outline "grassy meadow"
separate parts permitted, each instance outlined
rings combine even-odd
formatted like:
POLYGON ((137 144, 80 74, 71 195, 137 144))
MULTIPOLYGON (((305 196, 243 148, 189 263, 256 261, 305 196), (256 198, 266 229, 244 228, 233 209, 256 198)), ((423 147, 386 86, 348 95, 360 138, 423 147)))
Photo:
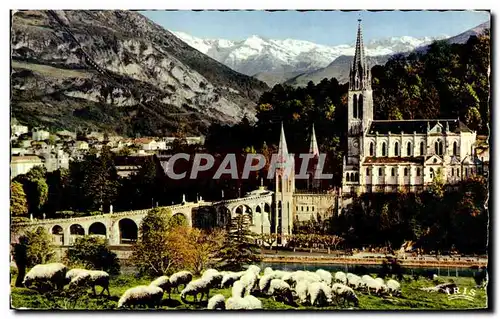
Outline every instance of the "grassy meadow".
MULTIPOLYGON (((440 281, 447 282, 450 278, 455 282, 462 292, 465 287, 468 291, 474 287, 475 291, 474 300, 459 299, 449 300, 448 294, 427 292, 417 289, 423 287, 431 287, 435 285, 433 281, 422 278, 416 281, 401 281, 402 297, 381 297, 360 292, 356 292, 359 299, 359 307, 348 309, 371 310, 442 310, 465 309, 481 309, 487 307, 487 295, 485 289, 475 289, 475 285, 473 278, 467 277, 440 277, 440 281)), ((85 293, 71 294, 67 285, 61 296, 51 295, 43 295, 32 289, 14 287, 15 275, 11 281, 11 307, 17 309, 46 309, 89 310, 109 310, 116 309, 118 299, 128 288, 139 285, 150 284, 151 278, 138 278, 131 275, 120 275, 111 279, 110 286, 111 297, 109 299, 106 295, 94 297, 90 289, 85 293)), ((274 301, 271 297, 259 297, 265 310, 338 310, 345 309, 340 306, 322 307, 314 307, 297 304, 293 306, 274 301)), ((200 310, 206 308, 206 301, 199 303, 182 303, 179 293, 172 293, 172 300, 165 294, 160 310, 200 310)), ((210 297, 220 292, 228 299, 231 295, 231 288, 225 289, 214 289, 210 291, 210 297)), ((97 287, 97 293, 100 294, 101 288, 97 287)), ((190 295, 187 300, 192 300, 190 295)))

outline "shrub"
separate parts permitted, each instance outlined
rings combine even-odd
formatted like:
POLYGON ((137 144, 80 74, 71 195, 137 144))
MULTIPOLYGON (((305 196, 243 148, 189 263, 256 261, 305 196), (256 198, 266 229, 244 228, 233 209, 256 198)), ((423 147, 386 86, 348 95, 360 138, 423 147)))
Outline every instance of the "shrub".
POLYGON ((94 236, 83 236, 82 238, 77 238, 73 246, 69 248, 66 254, 66 258, 69 264, 73 267, 81 267, 99 270, 103 270, 111 274, 119 274, 120 270, 120 264, 117 255, 108 248, 106 239, 94 236))

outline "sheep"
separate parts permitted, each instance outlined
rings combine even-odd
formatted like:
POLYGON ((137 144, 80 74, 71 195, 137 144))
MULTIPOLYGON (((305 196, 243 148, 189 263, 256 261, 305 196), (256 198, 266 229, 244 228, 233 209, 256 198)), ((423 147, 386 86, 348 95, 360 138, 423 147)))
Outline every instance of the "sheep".
POLYGON ((300 281, 296 284, 295 291, 297 296, 301 304, 305 304, 307 301, 308 293, 308 289, 309 283, 306 281, 300 281))
POLYGON ((274 297, 272 298, 276 301, 282 301, 286 303, 291 304, 293 303, 293 299, 292 292, 290 285, 284 281, 280 279, 272 279, 270 283, 270 287, 268 293, 274 297))
POLYGON ((384 280, 382 278, 378 277, 374 279, 376 280, 374 281, 376 281, 381 284, 385 284, 384 280))
POLYGON ((87 269, 75 268, 68 271, 67 270, 66 277, 66 283, 68 283, 69 284, 73 279, 74 278, 82 274, 83 273, 88 273, 88 271, 87 269))
POLYGON ((310 302, 312 306, 322 306, 327 305, 332 303, 333 298, 331 288, 323 282, 313 282, 308 285, 308 290, 310 298, 310 302))
POLYGON ((221 287, 223 288, 227 288, 231 286, 244 275, 245 272, 226 272, 228 273, 224 274, 221 283, 221 287))
POLYGON ((336 297, 337 300, 342 299, 344 305, 346 304, 345 303, 349 304, 349 302, 353 302, 355 306, 359 306, 359 300, 355 293, 353 289, 343 284, 339 283, 336 283, 332 285, 332 291, 336 297))
POLYGON ((180 285, 184 285, 184 289, 188 283, 191 282, 193 276, 192 276, 191 272, 187 271, 179 271, 181 272, 174 273, 169 279, 171 288, 173 288, 177 293, 179 292, 178 288, 180 285))
POLYGON ((286 276, 285 275, 286 282, 290 284, 291 287, 294 287, 298 282, 302 280, 310 282, 319 282, 321 281, 321 277, 315 273, 311 272, 301 271, 297 271, 293 273, 292 273, 290 277, 286 276))
POLYGON ((235 297, 231 297, 227 299, 226 304, 226 309, 229 310, 245 310, 262 309, 262 303, 260 300, 255 297, 251 295, 248 295, 243 298, 235 297))
POLYGON ((321 279, 323 281, 328 285, 330 286, 332 283, 332 274, 329 272, 322 269, 318 269, 316 272, 316 273, 321 279))
POLYGON ((192 295, 195 303, 196 301, 197 303, 197 296, 200 292, 201 294, 200 301, 204 300, 203 299, 203 297, 206 293, 206 298, 208 301, 209 297, 210 283, 208 280, 200 278, 200 279, 195 280, 188 283, 182 291, 181 294, 181 300, 185 303, 187 303, 186 295, 192 295))
MULTIPOLYGON (((335 273, 335 282, 341 283, 345 285, 347 284, 348 280, 348 278, 344 272, 343 272, 340 271, 335 273)), ((348 275, 354 275, 349 273, 348 275)))
POLYGON ((363 283, 361 279, 362 278, 358 276, 350 273, 348 273, 346 277, 347 281, 346 285, 347 284, 350 287, 354 289, 358 289, 362 287, 363 287, 363 283))
POLYGON ((383 282, 381 285, 381 283, 370 276, 369 275, 365 275, 361 278, 365 286, 368 293, 370 294, 370 291, 373 290, 377 294, 381 294, 387 291, 387 287, 383 282))
POLYGON ((401 296, 401 288, 400 283, 395 280, 391 279, 387 281, 386 285, 391 296, 394 294, 395 295, 401 296))
POLYGON ((168 298, 171 299, 171 284, 168 276, 160 276, 150 283, 150 285, 160 287, 163 291, 168 293, 168 298))
POLYGON ((225 308, 225 297, 221 294, 216 294, 208 300, 207 309, 210 310, 224 310, 225 308))
POLYGON ((217 270, 213 269, 207 269, 203 274, 201 278, 205 279, 209 282, 210 288, 220 288, 223 277, 223 274, 219 273, 217 270))
MULTIPOLYGON (((99 270, 90 270, 78 269, 80 270, 69 275, 71 276, 76 273, 79 275, 73 277, 70 283, 71 286, 80 286, 85 285, 91 286, 93 290, 94 296, 97 295, 94 287, 99 286, 103 288, 100 294, 101 296, 106 290, 110 298, 109 283, 109 275, 107 272, 99 270)), ((69 277, 66 275, 66 279, 69 277)))
POLYGON ((57 289, 62 289, 66 283, 66 276, 67 268, 64 264, 60 263, 51 263, 47 264, 39 264, 33 267, 25 276, 23 281, 23 285, 28 288, 35 284, 39 284, 40 288, 48 286, 52 287, 53 285, 57 289))
POLYGON ((258 275, 252 271, 246 271, 244 275, 239 280, 244 287, 245 289, 245 294, 250 294, 258 285, 259 280, 258 279, 258 275))
POLYGON ((233 284, 232 291, 232 296, 236 298, 236 297, 241 298, 244 296, 245 292, 245 287, 240 280, 238 280, 233 284))
POLYGON ((143 285, 139 286, 133 287, 125 291, 125 292, 121 297, 118 302, 118 308, 121 308, 137 306, 141 307, 142 306, 155 307, 160 306, 163 295, 163 291, 160 287, 154 286, 150 286, 143 285))
POLYGON ((264 270, 264 275, 267 275, 272 273, 275 271, 270 267, 266 267, 264 270))
POLYGON ((260 267, 254 265, 250 265, 247 270, 248 271, 250 271, 257 275, 260 273, 260 267))

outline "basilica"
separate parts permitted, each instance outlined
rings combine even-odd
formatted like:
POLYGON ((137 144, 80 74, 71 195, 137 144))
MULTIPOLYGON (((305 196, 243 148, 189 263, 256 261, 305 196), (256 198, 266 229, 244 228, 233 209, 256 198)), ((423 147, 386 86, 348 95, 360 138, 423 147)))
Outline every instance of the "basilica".
POLYGON ((440 175, 446 184, 454 184, 475 174, 482 174, 481 170, 482 166, 475 153, 476 132, 471 130, 458 119, 387 120, 373 120, 374 108, 371 84, 371 73, 366 60, 362 35, 361 24, 359 22, 353 63, 350 69, 348 99, 347 150, 343 165, 342 194, 347 195, 374 192, 395 192, 402 189, 413 192, 423 190, 434 180, 435 176, 440 175))

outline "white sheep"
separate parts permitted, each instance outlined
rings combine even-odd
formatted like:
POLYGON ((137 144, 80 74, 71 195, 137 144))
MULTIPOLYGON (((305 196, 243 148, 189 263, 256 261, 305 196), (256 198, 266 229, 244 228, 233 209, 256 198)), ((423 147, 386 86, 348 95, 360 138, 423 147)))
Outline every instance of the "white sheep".
POLYGON ((204 300, 203 299, 203 297, 206 293, 206 298, 208 301, 209 297, 210 283, 207 279, 199 279, 195 280, 188 283, 182 291, 181 294, 181 299, 184 303, 188 303, 186 298, 188 294, 189 295, 193 296, 194 302, 197 302, 197 296, 200 292, 201 294, 200 301, 204 300))
POLYGON ((66 276, 67 268, 64 264, 60 263, 51 263, 47 264, 39 264, 33 267, 25 276, 23 281, 23 285, 28 288, 35 284, 38 288, 42 288, 54 287, 57 289, 62 289, 66 283, 66 276))
MULTIPOLYGON (((93 290, 94 296, 97 295, 95 287, 99 286, 103 288, 100 294, 101 296, 106 290, 108 294, 108 298, 110 296, 109 285, 109 280, 110 276, 107 272, 99 270, 88 270, 78 269, 80 270, 71 274, 72 278, 69 286, 81 286, 86 285, 91 286, 93 290), (79 275, 73 276, 76 272, 79 275)), ((66 275, 66 279, 69 277, 66 275)))
POLYGON ((245 310, 262 309, 262 303, 260 300, 255 297, 251 295, 248 295, 243 298, 235 297, 231 297, 227 299, 226 304, 226 309, 229 310, 245 310))
POLYGON ((270 267, 266 267, 264 270, 263 274, 266 275, 267 275, 274 272, 274 270, 270 267))
POLYGON ((69 283, 76 277, 82 274, 83 273, 88 273, 88 271, 87 269, 75 268, 74 269, 70 269, 66 274, 66 282, 69 283))
POLYGON ((246 271, 244 275, 239 280, 242 284, 245 289, 245 294, 247 295, 251 293, 258 285, 259 280, 257 275, 254 271, 250 270, 246 271))
POLYGON ((308 291, 310 298, 310 302, 312 306, 324 306, 332 303, 333 299, 331 288, 323 282, 313 282, 308 284, 308 291))
POLYGON ((233 284, 232 291, 232 296, 236 298, 241 298, 244 296, 245 292, 245 287, 240 280, 238 280, 233 284))
POLYGON ((378 281, 373 278, 373 277, 366 275, 362 276, 362 281, 364 284, 368 293, 370 294, 371 289, 372 290, 377 294, 381 294, 387 290, 386 286, 383 282, 382 284, 378 281))
POLYGON ((207 309, 212 310, 224 310, 225 308, 225 297, 221 294, 217 294, 213 296, 208 300, 207 309))
POLYGON ((180 285, 184 285, 184 288, 192 279, 192 273, 188 271, 181 271, 176 273, 175 273, 171 276, 169 278, 171 288, 173 288, 178 294, 179 290, 178 288, 180 285))
POLYGON ((300 281, 307 281, 311 283, 314 282, 319 282, 321 281, 321 277, 315 273, 311 272, 301 271, 297 271, 293 273, 292 272, 291 276, 285 276, 283 280, 290 284, 291 287, 295 287, 296 284, 300 281))
POLYGON ((277 278, 276 278, 274 273, 268 273, 261 277, 259 281, 259 289, 261 293, 266 294, 268 291, 270 287, 271 280, 274 279, 279 279, 277 278))
POLYGON ((307 301, 308 294, 308 290, 309 282, 305 281, 300 281, 296 284, 295 289, 295 291, 300 303, 305 304, 307 301))
POLYGON ((351 273, 348 273, 346 276, 348 286, 354 289, 358 289, 364 287, 361 277, 351 273))
POLYGON ((274 301, 282 301, 286 303, 291 304, 293 303, 293 299, 292 290, 289 284, 284 281, 281 279, 272 279, 270 285, 270 287, 268 291, 268 294, 273 296, 274 301))
POLYGON ((132 307, 137 306, 142 307, 142 306, 151 308, 159 306, 161 302, 163 295, 163 290, 156 286, 150 286, 143 285, 139 286, 133 287, 125 291, 125 292, 121 297, 118 302, 118 308, 132 307))
POLYGON ((348 303, 353 302, 355 306, 359 306, 359 300, 355 293, 353 289, 343 284, 339 283, 336 283, 332 285, 332 292, 335 296, 337 300, 342 299, 343 303, 344 306, 347 301, 347 305, 348 303))
POLYGON ((322 269, 318 269, 316 272, 316 273, 321 279, 324 282, 328 285, 330 286, 332 283, 332 275, 331 273, 327 271, 322 269))
POLYGON ((203 273, 201 278, 207 280, 209 283, 210 288, 220 288, 223 277, 223 274, 219 273, 217 270, 213 269, 208 269, 203 273))
POLYGON ((244 275, 245 272, 228 272, 224 274, 221 283, 221 287, 223 288, 227 288, 231 286, 244 275))
POLYGON ((401 287, 400 283, 395 280, 391 279, 387 281, 386 285, 390 294, 392 295, 396 295, 401 296, 401 287))
POLYGON ((248 271, 250 271, 257 275, 260 273, 260 267, 259 267, 255 265, 250 265, 247 270, 248 271))
POLYGON ((160 276, 150 283, 150 285, 156 286, 161 288, 163 291, 168 293, 168 296, 170 300, 171 298, 171 284, 168 276, 160 276))
MULTIPOLYGON (((345 285, 347 284, 348 280, 348 279, 345 273, 340 271, 335 273, 335 282, 341 283, 345 285)), ((351 274, 349 275, 354 275, 352 274, 351 274)))

